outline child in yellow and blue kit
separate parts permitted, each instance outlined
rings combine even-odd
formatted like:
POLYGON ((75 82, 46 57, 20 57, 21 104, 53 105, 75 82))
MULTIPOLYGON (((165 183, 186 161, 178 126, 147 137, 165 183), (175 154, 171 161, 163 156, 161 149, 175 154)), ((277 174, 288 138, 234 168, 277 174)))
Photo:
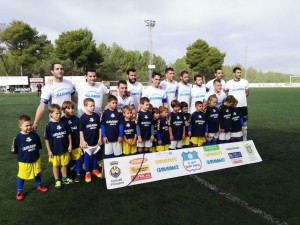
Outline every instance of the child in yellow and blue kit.
POLYGON ((157 142, 158 144, 156 148, 157 151, 165 151, 169 150, 170 141, 170 137, 169 128, 170 127, 168 109, 163 106, 160 106, 159 108, 160 116, 157 127, 157 142))
POLYGON ((122 147, 123 155, 127 155, 136 154, 137 150, 137 141, 136 126, 134 121, 132 121, 132 111, 130 107, 131 106, 126 105, 122 110, 124 118, 124 134, 122 143, 122 147))
POLYGON ((80 145, 79 123, 79 118, 75 115, 74 114, 74 106, 73 102, 69 101, 65 101, 62 105, 62 109, 64 113, 64 115, 61 119, 61 121, 66 122, 69 126, 71 130, 72 146, 72 150, 70 154, 70 161, 69 165, 70 167, 75 166, 76 176, 74 180, 74 182, 80 182, 81 178, 80 177, 82 170, 82 158, 81 158, 83 154, 80 145))
POLYGON ((32 131, 32 127, 31 118, 25 115, 20 116, 18 121, 20 130, 21 130, 19 134, 15 137, 12 148, 12 153, 18 154, 18 162, 19 168, 17 182, 17 191, 16 200, 23 200, 24 196, 23 188, 24 184, 24 180, 36 179, 36 189, 41 192, 47 192, 48 190, 47 188, 42 186, 41 177, 41 162, 40 155, 39 151, 42 147, 40 139, 37 133, 32 131))
POLYGON ((67 177, 67 166, 70 160, 70 153, 72 150, 72 145, 71 132, 69 127, 66 122, 61 121, 61 107, 57 104, 49 104, 49 110, 51 121, 46 125, 45 134, 45 144, 48 152, 49 160, 53 165, 53 173, 55 180, 55 187, 58 191, 62 188, 62 184, 74 184, 73 180, 67 177), (59 170, 61 166, 62 181, 59 176, 59 170))

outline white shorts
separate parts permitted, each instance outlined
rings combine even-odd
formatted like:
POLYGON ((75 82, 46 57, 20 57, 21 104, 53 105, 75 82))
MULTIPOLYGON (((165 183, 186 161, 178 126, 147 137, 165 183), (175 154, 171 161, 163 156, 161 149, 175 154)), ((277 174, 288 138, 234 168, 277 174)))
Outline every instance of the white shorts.
POLYGON ((240 131, 238 132, 231 132, 231 137, 234 138, 239 138, 243 136, 242 132, 240 131))
POLYGON ((100 146, 98 145, 94 146, 88 146, 88 147, 84 149, 84 153, 85 152, 90 156, 95 154, 100 150, 100 146))
POLYGON ((169 146, 170 149, 182 148, 183 142, 182 140, 177 140, 175 141, 171 141, 171 144, 169 146))
POLYGON ((219 132, 215 133, 208 133, 208 135, 206 139, 208 140, 206 141, 211 141, 213 139, 217 139, 219 135, 219 132))
POLYGON ((141 147, 140 148, 144 147, 148 148, 152 147, 152 141, 148 140, 144 140, 146 141, 142 141, 142 143, 139 143, 137 140, 137 147, 141 147))
POLYGON ((105 155, 108 155, 115 154, 113 155, 118 156, 122 154, 122 143, 116 142, 112 142, 108 143, 105 143, 105 155))
POLYGON ((218 139, 221 140, 230 140, 231 135, 230 132, 225 132, 227 133, 221 132, 220 131, 218 139))

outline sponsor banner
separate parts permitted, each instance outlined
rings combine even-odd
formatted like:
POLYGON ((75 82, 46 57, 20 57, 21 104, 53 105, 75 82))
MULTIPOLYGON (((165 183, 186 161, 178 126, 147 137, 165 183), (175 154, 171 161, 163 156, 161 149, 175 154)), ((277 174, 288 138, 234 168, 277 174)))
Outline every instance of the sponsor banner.
POLYGON ((34 84, 43 84, 44 79, 42 78, 29 78, 30 83, 31 85, 34 84))
POLYGON ((15 85, 28 85, 28 77, 26 76, 1 76, 0 79, 0 86, 15 85))
POLYGON ((262 160, 255 146, 253 141, 242 141, 244 142, 239 142, 217 145, 200 147, 196 147, 177 150, 134 155, 114 158, 110 159, 104 159, 104 166, 106 179, 107 189, 113 189, 171 178, 212 171, 254 163, 261 162, 262 160))

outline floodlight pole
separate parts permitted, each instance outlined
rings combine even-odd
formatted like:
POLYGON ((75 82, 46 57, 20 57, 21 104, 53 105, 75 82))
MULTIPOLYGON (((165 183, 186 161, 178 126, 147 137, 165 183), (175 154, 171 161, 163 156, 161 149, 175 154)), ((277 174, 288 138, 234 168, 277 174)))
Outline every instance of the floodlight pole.
POLYGON ((245 78, 247 81, 247 46, 246 44, 245 53, 245 78))
POLYGON ((148 48, 150 53, 149 60, 149 66, 148 64, 149 72, 149 83, 151 83, 151 81, 152 69, 156 68, 153 66, 153 59, 152 44, 153 44, 152 41, 152 29, 153 29, 155 25, 155 21, 153 20, 144 20, 146 24, 146 25, 148 28, 148 38, 149 36, 148 48))

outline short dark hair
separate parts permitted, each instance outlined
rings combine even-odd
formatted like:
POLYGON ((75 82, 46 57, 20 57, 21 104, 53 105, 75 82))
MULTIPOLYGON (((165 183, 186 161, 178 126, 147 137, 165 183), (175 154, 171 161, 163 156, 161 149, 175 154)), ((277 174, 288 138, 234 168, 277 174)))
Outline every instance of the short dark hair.
POLYGON ((133 68, 128 68, 130 69, 127 69, 126 73, 128 76, 130 72, 135 72, 137 71, 133 68))
POLYGON ((181 77, 185 74, 189 74, 188 71, 184 71, 186 70, 182 71, 180 74, 180 78, 181 77))
POLYGON ((92 68, 89 68, 85 70, 85 75, 89 74, 87 73, 90 72, 95 72, 96 74, 96 70, 92 68))
POLYGON ((31 121, 31 120, 30 116, 26 115, 21 115, 18 120, 18 123, 20 127, 24 122, 31 121))
POLYGON ((233 72, 234 74, 237 70, 241 70, 239 71, 243 70, 239 67, 234 67, 233 72))
POLYGON ((217 67, 216 69, 215 67, 215 74, 218 70, 222 70, 222 68, 221 67, 217 67))
POLYGON ((61 65, 63 64, 59 62, 55 62, 51 64, 51 70, 53 71, 54 70, 54 66, 57 64, 61 65))
POLYGON ((157 75, 161 77, 161 73, 159 72, 154 71, 152 74, 152 78, 153 78, 157 75))
POLYGON ((171 106, 172 108, 176 107, 180 107, 180 102, 177 100, 175 99, 171 101, 171 106))
POLYGON ((195 103, 195 107, 196 107, 199 105, 204 103, 201 101, 196 101, 195 103))
POLYGON ((213 82, 213 84, 217 83, 221 83, 221 80, 219 79, 215 79, 213 82))
POLYGON ((140 102, 140 104, 144 104, 146 102, 150 102, 149 98, 145 97, 141 97, 140 102))
POLYGON ((180 103, 180 107, 181 109, 185 107, 189 107, 188 106, 187 102, 183 101, 180 103))
POLYGON ((171 67, 169 67, 165 69, 165 73, 167 73, 169 71, 173 71, 175 70, 171 67))
POLYGON ((128 83, 124 80, 119 80, 117 84, 118 88, 120 84, 128 85, 126 84, 128 83))
POLYGON ((107 102, 116 101, 118 101, 116 96, 112 95, 109 95, 107 99, 107 102))
POLYGON ((194 76, 194 80, 195 82, 197 78, 202 78, 203 80, 203 75, 198 74, 194 76))

